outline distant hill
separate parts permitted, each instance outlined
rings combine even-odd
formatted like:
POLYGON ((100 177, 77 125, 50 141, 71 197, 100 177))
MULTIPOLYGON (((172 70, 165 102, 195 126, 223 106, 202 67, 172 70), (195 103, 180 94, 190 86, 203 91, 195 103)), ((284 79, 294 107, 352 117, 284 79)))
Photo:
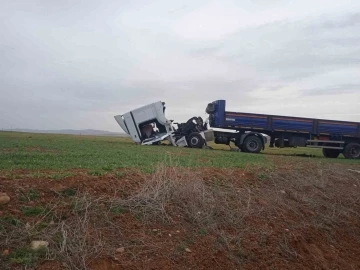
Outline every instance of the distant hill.
POLYGON ((42 133, 61 134, 82 135, 103 136, 122 136, 127 137, 128 135, 124 133, 120 133, 107 131, 101 130, 88 129, 82 130, 65 129, 59 130, 47 130, 27 129, 14 129, 10 130, 4 130, 7 131, 21 132, 32 133, 42 133))

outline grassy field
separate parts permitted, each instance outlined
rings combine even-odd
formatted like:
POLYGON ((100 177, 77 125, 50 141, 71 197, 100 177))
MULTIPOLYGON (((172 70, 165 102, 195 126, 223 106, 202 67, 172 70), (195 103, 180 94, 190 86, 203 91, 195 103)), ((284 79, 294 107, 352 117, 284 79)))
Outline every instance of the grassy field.
POLYGON ((240 153, 220 145, 211 145, 214 149, 190 149, 167 146, 136 146, 128 139, 124 138, 0 132, 0 203, 6 193, 10 201, 0 205, 0 269, 99 269, 343 269, 360 269, 360 160, 332 159, 323 158, 319 149, 267 149, 261 154, 240 153), (46 241, 50 246, 37 250, 31 249, 31 242, 35 240, 46 241))
POLYGON ((159 164, 165 164, 171 166, 231 168, 241 168, 252 165, 272 166, 272 160, 268 158, 274 155, 279 155, 285 158, 289 156, 300 156, 313 158, 314 162, 344 162, 348 164, 358 164, 358 161, 349 161, 342 158, 335 160, 327 160, 323 158, 320 150, 304 148, 294 149, 274 149, 268 148, 261 154, 253 154, 239 153, 221 145, 211 145, 215 150, 204 149, 206 150, 179 148, 168 146, 137 146, 126 138, 79 136, 46 134, 35 134, 4 132, 0 132, 0 170, 14 170, 18 169, 35 170, 66 170, 83 168, 99 172, 122 168, 138 168, 144 171, 151 171, 159 164))
POLYGON ((159 163, 163 164, 192 167, 243 167, 248 164, 266 163, 264 157, 257 155, 247 155, 226 151, 216 151, 179 148, 167 146, 155 147, 157 146, 137 146, 128 139, 124 138, 82 136, 32 134, 20 133, 0 132, 0 169, 23 169, 36 170, 43 169, 56 170, 82 168, 96 170, 110 170, 118 168, 125 168, 136 167, 145 170, 150 170, 159 163))

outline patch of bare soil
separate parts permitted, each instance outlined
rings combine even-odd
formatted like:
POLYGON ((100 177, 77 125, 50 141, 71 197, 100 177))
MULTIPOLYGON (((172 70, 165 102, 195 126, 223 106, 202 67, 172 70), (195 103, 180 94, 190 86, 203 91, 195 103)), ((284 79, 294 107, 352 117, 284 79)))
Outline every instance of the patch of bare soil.
POLYGON ((0 153, 14 153, 18 150, 17 149, 11 148, 0 148, 0 153))
POLYGON ((195 170, 180 168, 160 168, 152 175, 126 170, 101 176, 90 176, 82 170, 74 171, 72 176, 57 180, 45 178, 7 178, 4 173, 0 182, 0 192, 5 192, 12 198, 8 204, 0 206, 0 251, 9 250, 9 255, 0 256, 0 264, 15 269, 22 267, 14 262, 13 257, 17 249, 28 245, 31 240, 45 240, 50 243, 47 255, 37 261, 37 269, 124 269, 360 269, 360 203, 359 198, 360 176, 347 170, 346 165, 310 164, 297 165, 280 163, 274 170, 253 170, 203 168, 195 170), (47 210, 35 216, 23 209, 42 207, 47 210), (22 222, 8 224, 9 217, 22 222))
POLYGON ((27 146, 29 147, 25 147, 24 150, 26 152, 32 152, 49 153, 60 153, 60 151, 59 150, 51 149, 43 147, 41 147, 27 146))
MULTIPOLYGON (((27 152, 31 152, 48 153, 60 153, 60 151, 59 150, 51 149, 43 147, 38 147, 28 146, 23 149, 23 151, 27 152)), ((0 148, 0 152, 5 153, 15 153, 19 151, 19 149, 15 148, 0 148)))

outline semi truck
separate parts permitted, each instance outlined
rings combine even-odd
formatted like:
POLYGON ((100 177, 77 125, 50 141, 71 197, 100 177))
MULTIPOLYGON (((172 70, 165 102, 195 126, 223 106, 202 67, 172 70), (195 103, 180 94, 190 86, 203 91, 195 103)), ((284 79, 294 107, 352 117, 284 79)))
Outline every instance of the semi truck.
POLYGON ((165 116, 165 103, 160 101, 141 107, 121 115, 114 116, 116 120, 123 130, 138 144, 147 145, 158 144, 165 140, 174 146, 197 148, 202 148, 210 142, 227 145, 234 144, 241 152, 258 153, 265 149, 267 142, 267 136, 271 137, 269 147, 285 148, 290 147, 304 147, 321 148, 324 156, 328 158, 337 158, 342 153, 346 159, 360 159, 360 123, 354 122, 274 115, 226 111, 226 100, 217 100, 207 104, 205 111, 208 116, 205 122, 201 117, 193 117, 184 123, 176 123, 172 120, 168 120, 165 116))

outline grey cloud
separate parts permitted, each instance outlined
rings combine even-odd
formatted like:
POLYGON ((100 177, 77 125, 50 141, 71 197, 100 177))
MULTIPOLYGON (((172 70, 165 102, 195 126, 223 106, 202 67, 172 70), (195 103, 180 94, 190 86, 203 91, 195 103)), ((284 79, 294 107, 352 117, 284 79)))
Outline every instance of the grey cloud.
POLYGON ((352 14, 344 19, 340 20, 326 21, 320 25, 321 28, 328 29, 345 28, 360 24, 360 14, 359 12, 357 13, 352 14))
POLYGON ((331 87, 321 88, 307 89, 301 90, 302 95, 305 96, 314 96, 333 95, 339 95, 351 93, 359 93, 360 96, 360 83, 358 84, 346 84, 338 85, 331 87))
MULTIPOLYGON (((236 32, 225 37, 212 39, 193 39, 181 36, 174 28, 175 23, 196 8, 207 5, 208 1, 188 1, 175 5, 167 1, 109 1, 104 5, 97 1, 76 2, 52 1, 6 1, 0 11, 0 59, 0 112, 3 116, 0 120, 0 128, 7 128, 11 125, 21 128, 90 128, 114 130, 119 129, 112 116, 153 101, 161 100, 168 103, 168 116, 180 122, 194 115, 202 115, 207 103, 217 99, 226 99, 231 108, 240 110, 253 108, 271 113, 277 100, 272 94, 283 95, 284 102, 291 103, 302 102, 291 97, 291 92, 301 97, 322 97, 330 93, 335 96, 338 90, 346 88, 344 95, 358 93, 359 77, 355 75, 360 63, 359 13, 336 13, 332 16, 293 18, 285 16, 282 20, 255 27, 240 27, 236 32)), ((260 3, 250 7, 254 12, 281 5, 287 1, 266 1, 266 7, 260 3)), ((297 114, 295 108, 291 113, 297 114)), ((356 98, 350 101, 356 103, 356 98)))
POLYGON ((354 65, 359 63, 360 59, 359 51, 360 49, 359 37, 353 33, 360 32, 360 25, 353 25, 349 35, 339 32, 334 34, 333 29, 315 30, 323 22, 315 20, 310 24, 309 22, 285 23, 275 23, 263 26, 256 29, 251 29, 239 32, 235 36, 229 37, 227 44, 234 44, 223 48, 221 55, 238 62, 244 62, 269 72, 280 70, 286 76, 293 71, 296 73, 301 69, 315 69, 320 70, 325 67, 330 66, 337 68, 340 65, 354 65), (229 48, 235 47, 229 51, 229 48))

